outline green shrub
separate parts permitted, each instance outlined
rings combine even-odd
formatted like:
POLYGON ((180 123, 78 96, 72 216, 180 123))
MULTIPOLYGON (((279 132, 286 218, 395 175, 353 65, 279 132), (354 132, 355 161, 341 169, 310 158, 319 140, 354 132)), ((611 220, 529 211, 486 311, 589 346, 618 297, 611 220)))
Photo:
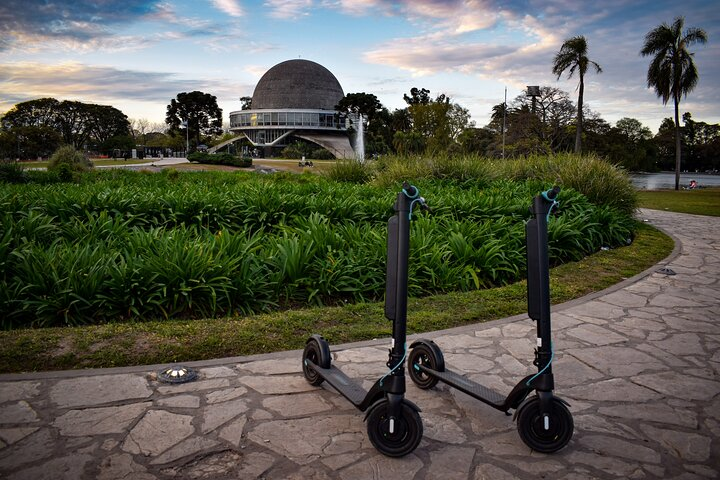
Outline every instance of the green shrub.
POLYGON ((187 156, 189 161, 205 164, 216 165, 226 165, 246 168, 252 166, 252 159, 249 157, 238 157, 234 154, 226 153, 213 154, 202 152, 193 152, 187 156))
POLYGON ((206 163, 210 163, 211 159, 210 158, 210 154, 203 152, 193 152, 187 155, 187 159, 191 162, 206 163))
POLYGON ((340 160, 333 164, 326 173, 329 178, 335 181, 354 183, 360 184, 369 182, 372 177, 372 171, 370 166, 356 159, 346 159, 344 160, 340 160))
POLYGON ((51 175, 56 175, 59 181, 63 182, 78 181, 81 173, 90 170, 93 166, 89 159, 83 153, 78 151, 72 145, 67 145, 60 148, 50 157, 47 170, 51 175))
POLYGON ((306 143, 297 141, 289 145, 282 150, 281 155, 283 158, 290 159, 300 159, 304 156, 308 159, 313 150, 313 147, 306 143))
POLYGON ((331 152, 324 148, 319 148, 312 151, 309 158, 319 160, 332 160, 336 158, 331 152))
POLYGON ((570 154, 557 154, 550 156, 531 156, 527 158, 493 162, 492 172, 495 178, 508 178, 517 180, 536 179, 558 183, 562 186, 572 188, 584 194, 589 200, 597 205, 606 205, 617 209, 627 214, 632 214, 638 206, 637 193, 626 171, 620 167, 612 164, 593 154, 581 156, 570 154))
POLYGON ((15 183, 25 183, 28 179, 27 175, 22 165, 17 162, 9 160, 0 160, 0 182, 15 183))
MULTIPOLYGON (((161 174, 103 170, 84 175, 82 184, 55 185, 51 184, 0 185, 0 325, 4 328, 34 325, 43 326, 178 316, 188 318, 263 311, 270 308, 381 299, 384 293, 387 223, 400 182, 389 187, 336 182, 323 177, 294 175, 260 176, 248 173, 165 171, 161 174)), ((424 180, 416 184, 433 209, 432 216, 413 211, 409 291, 414 295, 482 288, 518 281, 524 274, 524 223, 532 197, 553 184, 552 180, 483 180, 479 175, 476 183, 459 176, 424 180)), ((623 246, 634 228, 631 218, 612 207, 594 205, 586 196, 566 186, 560 192, 560 211, 548 223, 552 264, 583 257, 604 247, 623 246)))
POLYGON ((505 160, 489 159, 472 155, 460 156, 383 156, 375 164, 375 184, 382 186, 396 185, 404 180, 439 179, 462 183, 468 182, 478 185, 487 185, 489 181, 506 179, 519 181, 536 180, 548 184, 557 183, 566 188, 571 188, 580 192, 597 205, 607 205, 627 214, 632 214, 637 207, 637 194, 626 171, 594 155, 579 156, 572 154, 559 154, 547 156, 532 155, 526 158, 518 158, 505 160))

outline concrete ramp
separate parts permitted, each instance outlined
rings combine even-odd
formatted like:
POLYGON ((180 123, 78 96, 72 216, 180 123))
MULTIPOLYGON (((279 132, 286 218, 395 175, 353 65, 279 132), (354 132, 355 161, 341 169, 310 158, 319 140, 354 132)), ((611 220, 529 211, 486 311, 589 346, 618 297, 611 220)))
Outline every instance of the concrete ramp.
POLYGON ((218 150, 228 145, 240 140, 246 136, 243 134, 241 134, 237 136, 232 138, 212 147, 207 150, 208 153, 214 153, 218 150))
POLYGON ((300 134, 296 132, 294 136, 310 141, 319 145, 331 152, 337 159, 351 158, 355 158, 355 153, 347 137, 338 135, 306 134, 300 134))

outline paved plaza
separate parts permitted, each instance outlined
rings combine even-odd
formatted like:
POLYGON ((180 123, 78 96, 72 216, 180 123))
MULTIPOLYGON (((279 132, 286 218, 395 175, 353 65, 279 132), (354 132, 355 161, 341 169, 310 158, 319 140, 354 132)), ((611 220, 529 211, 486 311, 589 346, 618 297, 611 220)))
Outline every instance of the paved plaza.
MULTIPOLYGON (((534 453, 520 440, 512 418, 441 384, 431 391, 421 391, 408 380, 407 397, 422 408, 424 438, 413 454, 394 460, 377 453, 367 439, 363 415, 330 388, 311 387, 301 375, 301 351, 188 363, 199 371, 199 380, 178 386, 157 382, 158 366, 0 376, 0 478, 11 480, 312 479, 565 479, 717 479, 720 473, 720 218, 642 210, 639 216, 676 237, 676 252, 647 273, 608 290, 556 307, 553 315, 556 393, 571 404, 576 434, 566 448, 552 455, 534 453), (672 269, 676 275, 657 273, 662 266, 672 269)), ((505 394, 517 381, 532 370, 535 324, 524 315, 422 336, 436 340, 450 366, 505 394)), ((363 379, 367 386, 386 372, 388 340, 333 347, 334 362, 352 377, 363 379)))

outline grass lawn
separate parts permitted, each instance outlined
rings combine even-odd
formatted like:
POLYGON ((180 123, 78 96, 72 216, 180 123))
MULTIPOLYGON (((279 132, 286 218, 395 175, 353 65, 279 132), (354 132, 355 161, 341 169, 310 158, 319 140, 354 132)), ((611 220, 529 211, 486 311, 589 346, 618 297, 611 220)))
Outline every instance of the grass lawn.
POLYGON ((638 191, 639 207, 660 210, 667 210, 675 212, 702 215, 720 216, 720 188, 705 188, 693 190, 658 190, 638 191))
MULTIPOLYGON (((302 348, 307 337, 313 333, 321 333, 333 344, 387 337, 391 335, 391 323, 383 317, 383 303, 364 303, 344 306, 292 310, 260 315, 211 319, 156 321, 105 324, 97 326, 0 331, 0 373, 125 366, 198 360, 302 348)), ((649 226, 640 223, 635 241, 631 246, 597 253, 580 261, 559 266, 551 271, 552 303, 558 304, 605 288, 645 270, 663 259, 672 251, 673 243, 670 238, 649 226)), ((524 281, 506 287, 410 299, 408 307, 408 333, 432 331, 506 317, 526 311, 526 288, 524 281)))

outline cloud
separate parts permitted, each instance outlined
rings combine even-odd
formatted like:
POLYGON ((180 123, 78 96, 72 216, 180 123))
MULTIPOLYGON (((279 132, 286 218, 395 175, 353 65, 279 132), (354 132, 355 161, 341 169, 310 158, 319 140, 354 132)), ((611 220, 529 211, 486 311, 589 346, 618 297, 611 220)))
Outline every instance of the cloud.
MULTIPOLYGON (((62 0, 50 2, 43 0, 3 0, 0 4, 0 51, 13 49, 25 52, 32 52, 51 49, 84 53, 97 51, 114 52, 141 49, 162 40, 215 36, 220 28, 211 20, 183 17, 176 12, 172 4, 155 0, 62 0), (173 26, 172 31, 154 28, 140 34, 120 35, 115 33, 136 24, 150 21, 173 26)), ((234 13, 241 12, 236 0, 213 0, 218 7, 234 13)))
POLYGON ((416 76, 427 75, 443 71, 459 71, 466 72, 481 71, 488 60, 501 55, 506 55, 514 51, 513 47, 497 45, 488 45, 480 43, 459 43, 439 42, 426 37, 420 37, 412 39, 400 39, 381 45, 377 48, 364 54, 365 61, 377 64, 394 66, 409 71, 416 76))
POLYGON ((112 32, 113 27, 134 22, 138 19, 153 12, 158 2, 154 0, 108 0, 101 2, 93 0, 70 0, 50 2, 42 0, 4 0, 0 5, 0 36, 5 39, 2 46, 7 48, 22 40, 26 42, 57 41, 84 43, 112 32))
POLYGON ((156 112, 156 119, 160 120, 169 101, 179 93, 197 90, 208 92, 218 97, 218 100, 230 104, 229 109, 241 94, 251 90, 253 86, 240 84, 231 80, 213 79, 209 80, 180 78, 177 74, 131 70, 124 70, 106 66, 89 65, 73 62, 50 65, 32 62, 0 63, 0 111, 6 111, 17 103, 38 98, 51 97, 61 100, 77 100, 90 103, 111 104, 120 110, 129 105, 144 105, 146 109, 156 112))
POLYGON ((218 9, 227 14, 234 17, 240 17, 244 15, 244 11, 240 3, 236 0, 211 0, 213 5, 218 9))
POLYGON ((263 5, 271 9, 270 16, 275 18, 284 19, 293 19, 297 17, 309 15, 309 11, 313 6, 313 0, 266 0, 263 5))

